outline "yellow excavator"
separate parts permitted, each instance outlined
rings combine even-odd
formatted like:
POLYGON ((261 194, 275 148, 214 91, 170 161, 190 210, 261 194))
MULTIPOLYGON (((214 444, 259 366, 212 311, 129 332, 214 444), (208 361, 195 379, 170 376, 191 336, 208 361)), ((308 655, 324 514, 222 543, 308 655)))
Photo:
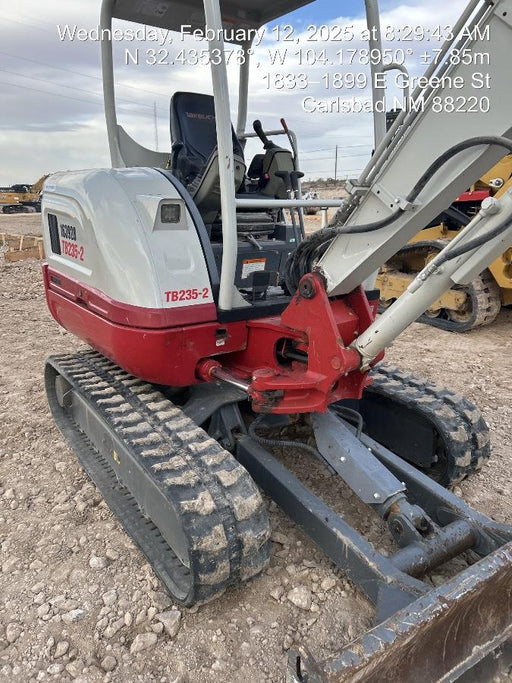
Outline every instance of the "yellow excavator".
POLYGON ((41 194, 44 182, 49 174, 44 175, 32 185, 26 184, 17 184, 4 188, 0 188, 0 206, 1 212, 5 214, 22 213, 32 213, 41 211, 41 194))
MULTIPOLYGON (((381 268, 376 285, 380 290, 380 306, 383 311, 399 298, 420 271, 443 249, 478 212, 482 202, 488 197, 501 197, 512 185, 512 153, 502 159, 465 192, 458 197, 452 205, 429 225, 415 235, 413 239, 381 268)), ((512 305, 512 247, 505 251, 485 270, 468 285, 455 287, 444 293, 418 320, 442 329, 461 332, 492 323, 498 315, 502 305, 512 305)))

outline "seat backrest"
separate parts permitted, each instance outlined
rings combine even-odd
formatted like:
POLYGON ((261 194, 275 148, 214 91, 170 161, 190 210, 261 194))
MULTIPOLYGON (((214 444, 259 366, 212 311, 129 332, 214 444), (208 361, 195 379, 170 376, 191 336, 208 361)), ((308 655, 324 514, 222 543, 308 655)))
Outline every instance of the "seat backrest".
MULTIPOLYGON (((173 144, 180 143, 185 147, 179 154, 181 159, 186 158, 189 163, 192 175, 202 175, 209 158, 217 146, 214 100, 213 96, 209 95, 187 92, 178 92, 172 95, 171 102, 170 120, 171 126, 171 136, 173 144)), ((233 148, 234 154, 244 159, 242 147, 232 127, 233 148)))

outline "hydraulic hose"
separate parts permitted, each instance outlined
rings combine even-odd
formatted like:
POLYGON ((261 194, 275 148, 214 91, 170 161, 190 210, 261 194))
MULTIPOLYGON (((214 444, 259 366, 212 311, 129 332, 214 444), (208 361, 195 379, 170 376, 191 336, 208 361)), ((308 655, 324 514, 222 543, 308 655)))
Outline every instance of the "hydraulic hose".
MULTIPOLYGON (((302 276, 311 271, 316 261, 323 255, 334 238, 343 234, 356 234, 369 233, 386 227, 395 221, 404 213, 404 209, 398 209, 386 218, 372 223, 357 225, 331 226, 315 233, 301 243, 295 251, 291 253, 286 264, 285 273, 285 282, 290 294, 295 291, 302 276)), ((413 203, 430 180, 454 155, 473 147, 484 145, 504 147, 512 154, 512 140, 502 136, 478 136, 456 144, 447 150, 434 161, 420 178, 406 198, 407 203, 413 203)), ((481 237, 474 240, 475 246, 470 246, 471 242, 464 246, 453 250, 448 258, 453 258, 480 245, 490 238, 490 233, 485 238, 481 237)), ((508 226, 510 220, 492 230, 498 234, 508 226)))
POLYGON ((512 216, 508 216, 505 220, 486 233, 479 236, 458 247, 451 248, 446 250, 446 253, 441 252, 441 253, 436 260, 436 266, 458 257, 482 245, 500 235, 501 233, 506 231, 512 224, 512 216))
POLYGON ((266 416, 261 414, 260 416, 256 417, 249 427, 249 436, 262 445, 270 447, 289 447, 302 449, 312 454, 319 459, 323 459, 318 450, 312 446, 300 441, 277 439, 273 439, 260 436, 256 431, 266 416))

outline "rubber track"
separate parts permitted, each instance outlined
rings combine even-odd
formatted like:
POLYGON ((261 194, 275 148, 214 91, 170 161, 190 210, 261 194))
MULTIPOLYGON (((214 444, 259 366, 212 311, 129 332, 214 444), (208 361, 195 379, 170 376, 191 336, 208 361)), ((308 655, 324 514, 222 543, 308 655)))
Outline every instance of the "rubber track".
POLYGON ((138 459, 177 511, 189 548, 189 570, 175 556, 152 522, 145 517, 130 492, 120 483, 107 458, 97 452, 68 415, 55 402, 52 372, 47 388, 58 426, 71 443, 80 460, 127 531, 146 556, 169 591, 179 603, 187 606, 208 601, 222 594, 228 586, 248 579, 260 573, 269 561, 270 531, 267 513, 260 493, 247 471, 224 449, 150 384, 133 377, 96 352, 85 352, 70 356, 53 356, 48 362, 74 386, 138 459), (172 575, 188 580, 188 591, 183 595, 178 595, 172 581, 172 575))
MULTIPOLYGON (((478 276, 473 279, 470 284, 460 287, 461 291, 466 291, 472 302, 473 314, 469 320, 460 322, 440 317, 432 317, 422 314, 416 321, 448 331, 463 332, 482 326, 490 325, 496 318, 501 309, 501 298, 500 289, 489 270, 486 269, 478 276)), ((393 270, 393 261, 405 253, 416 254, 423 252, 429 253, 434 250, 440 252, 450 241, 445 239, 420 241, 407 245, 400 250, 388 263, 393 270)))
POLYGON ((445 486, 454 485, 470 474, 480 469, 490 456, 490 434, 486 423, 477 407, 461 395, 410 374, 385 363, 380 363, 371 370, 373 383, 364 391, 386 397, 403 406, 424 416, 437 430, 444 442, 448 459, 448 470, 444 478, 438 482, 445 486))

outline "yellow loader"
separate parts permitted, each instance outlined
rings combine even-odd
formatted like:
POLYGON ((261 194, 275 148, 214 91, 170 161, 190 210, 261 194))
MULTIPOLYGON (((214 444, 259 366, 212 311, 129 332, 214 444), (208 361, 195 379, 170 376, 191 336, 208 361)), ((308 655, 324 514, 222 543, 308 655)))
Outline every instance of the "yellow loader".
MULTIPOLYGON (((477 213, 483 200, 490 196, 501 197, 512 185, 512 155, 507 155, 494 166, 467 191, 460 195, 451 206, 428 226, 416 234, 414 238, 382 267, 376 284, 380 291, 380 309, 386 309, 401 295, 423 267, 441 251, 477 213)), ((512 247, 505 251, 485 270, 468 285, 453 288, 444 294, 420 317, 419 321, 447 330, 461 332, 492 323, 498 315, 502 305, 512 305, 512 247)))

